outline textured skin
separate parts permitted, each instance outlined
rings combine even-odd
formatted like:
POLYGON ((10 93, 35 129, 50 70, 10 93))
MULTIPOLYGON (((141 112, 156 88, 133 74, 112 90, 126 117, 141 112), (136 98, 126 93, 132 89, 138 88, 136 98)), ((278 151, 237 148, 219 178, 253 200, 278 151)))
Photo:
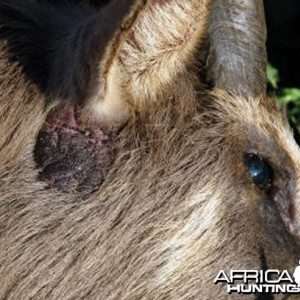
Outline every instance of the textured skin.
POLYGON ((115 151, 115 134, 110 130, 108 134, 102 130, 98 126, 94 128, 87 128, 76 119, 74 106, 69 105, 57 109, 49 115, 45 123, 38 136, 35 152, 35 158, 38 165, 41 169, 39 179, 47 182, 51 188, 56 188, 64 192, 78 191, 82 194, 89 194, 98 188, 105 178, 106 173, 113 160, 115 151))

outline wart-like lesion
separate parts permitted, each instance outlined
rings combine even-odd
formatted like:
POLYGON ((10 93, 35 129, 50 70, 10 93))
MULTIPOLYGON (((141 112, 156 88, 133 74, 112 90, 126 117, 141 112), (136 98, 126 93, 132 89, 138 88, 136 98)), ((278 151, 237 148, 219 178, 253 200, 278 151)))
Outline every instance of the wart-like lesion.
POLYGON ((48 115, 45 123, 39 133, 35 148, 35 159, 37 166, 40 170, 39 175, 39 180, 46 182, 49 188, 53 188, 66 193, 79 193, 84 196, 90 194, 101 186, 109 169, 115 157, 117 140, 117 131, 102 129, 98 124, 94 127, 89 123, 89 127, 80 120, 80 109, 74 105, 68 104, 55 109, 48 115))

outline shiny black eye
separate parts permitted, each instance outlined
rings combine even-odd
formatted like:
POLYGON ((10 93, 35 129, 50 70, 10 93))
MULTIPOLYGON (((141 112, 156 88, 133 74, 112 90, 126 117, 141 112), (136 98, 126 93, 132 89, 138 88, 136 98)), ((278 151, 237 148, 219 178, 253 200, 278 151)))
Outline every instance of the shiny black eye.
POLYGON ((245 165, 247 166, 249 174, 253 180, 256 185, 261 186, 265 186, 271 183, 272 179, 273 172, 271 167, 268 164, 268 163, 263 160, 258 156, 254 154, 247 154, 245 157, 245 165))

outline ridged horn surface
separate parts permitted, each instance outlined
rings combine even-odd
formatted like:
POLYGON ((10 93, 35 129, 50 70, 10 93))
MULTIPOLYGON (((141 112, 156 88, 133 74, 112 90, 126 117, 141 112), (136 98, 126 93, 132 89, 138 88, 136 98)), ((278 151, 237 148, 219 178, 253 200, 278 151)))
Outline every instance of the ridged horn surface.
POLYGON ((209 22, 210 50, 208 61, 208 79, 213 82, 215 87, 228 91, 248 96, 256 96, 260 94, 266 93, 266 66, 267 62, 266 45, 266 27, 263 2, 262 0, 214 0, 211 14, 209 22))

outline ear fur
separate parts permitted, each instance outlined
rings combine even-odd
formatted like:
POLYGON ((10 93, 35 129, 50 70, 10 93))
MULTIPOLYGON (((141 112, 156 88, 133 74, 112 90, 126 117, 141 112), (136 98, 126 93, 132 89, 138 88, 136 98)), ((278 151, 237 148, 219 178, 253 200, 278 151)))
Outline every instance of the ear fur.
POLYGON ((120 123, 127 119, 132 109, 139 109, 163 98, 166 90, 180 90, 177 79, 175 87, 172 83, 176 77, 181 76, 190 77, 188 65, 197 65, 195 59, 195 53, 199 45, 205 36, 208 14, 211 0, 190 0, 186 1, 178 0, 159 1, 151 0, 146 3, 140 1, 136 2, 129 15, 124 20, 123 24, 107 48, 106 55, 101 63, 101 88, 89 100, 83 114, 91 118, 96 118, 102 123, 110 124, 115 123, 120 123))
POLYGON ((154 102, 164 98, 171 91, 179 95, 182 87, 192 84, 197 68, 195 53, 206 34, 206 26, 211 0, 115 0, 98 10, 89 6, 82 6, 66 1, 53 5, 47 1, 30 1, 26 4, 21 0, 2 0, 0 6, 1 28, 1 38, 7 39, 13 53, 21 63, 27 76, 38 85, 40 89, 52 98, 79 104, 83 107, 81 117, 86 120, 112 126, 126 121, 133 110, 151 106, 154 102))

